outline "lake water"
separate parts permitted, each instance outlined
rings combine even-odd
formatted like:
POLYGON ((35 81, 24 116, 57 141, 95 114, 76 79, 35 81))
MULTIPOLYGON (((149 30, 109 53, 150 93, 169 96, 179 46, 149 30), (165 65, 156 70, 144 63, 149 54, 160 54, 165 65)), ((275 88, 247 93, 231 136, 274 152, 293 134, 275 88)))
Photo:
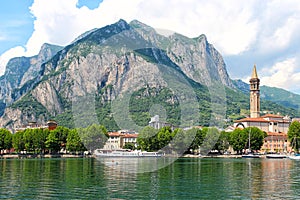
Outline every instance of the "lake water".
MULTIPOLYGON (((0 160, 0 199, 298 199, 300 192, 300 162, 287 159, 253 159, 221 158, 182 158, 158 170, 152 172, 138 173, 129 172, 121 167, 127 163, 124 163, 115 161, 107 163, 91 158, 75 159, 7 159, 0 160)), ((139 168, 139 163, 136 163, 129 168, 139 168)))

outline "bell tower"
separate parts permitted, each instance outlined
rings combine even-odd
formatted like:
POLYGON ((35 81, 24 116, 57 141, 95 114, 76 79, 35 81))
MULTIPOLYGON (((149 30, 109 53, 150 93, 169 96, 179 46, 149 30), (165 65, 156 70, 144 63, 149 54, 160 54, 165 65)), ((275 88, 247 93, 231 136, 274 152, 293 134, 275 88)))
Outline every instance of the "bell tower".
POLYGON ((259 87, 260 83, 260 80, 257 75, 256 65, 254 65, 251 78, 250 81, 250 118, 256 118, 260 117, 260 91, 259 87))

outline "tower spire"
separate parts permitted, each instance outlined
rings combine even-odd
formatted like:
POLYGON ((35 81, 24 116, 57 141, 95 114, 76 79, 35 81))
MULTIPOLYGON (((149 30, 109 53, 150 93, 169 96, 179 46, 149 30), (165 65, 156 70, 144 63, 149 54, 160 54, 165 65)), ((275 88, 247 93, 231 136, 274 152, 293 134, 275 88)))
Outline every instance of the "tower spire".
POLYGON ((257 79, 258 77, 255 63, 252 71, 252 75, 251 78, 253 78, 257 79))

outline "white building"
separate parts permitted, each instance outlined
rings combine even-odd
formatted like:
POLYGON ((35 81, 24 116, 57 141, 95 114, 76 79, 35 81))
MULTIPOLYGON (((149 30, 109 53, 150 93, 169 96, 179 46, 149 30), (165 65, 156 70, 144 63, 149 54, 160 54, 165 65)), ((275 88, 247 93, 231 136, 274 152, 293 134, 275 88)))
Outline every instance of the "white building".
POLYGON ((254 118, 245 118, 238 120, 237 119, 234 123, 234 127, 246 128, 249 127, 256 127, 268 133, 268 132, 279 133, 287 133, 291 122, 291 120, 282 116, 270 114, 266 114, 266 115, 260 117, 254 118))
POLYGON ((151 117, 151 119, 149 123, 149 126, 155 128, 155 129, 159 129, 165 127, 171 127, 171 128, 173 131, 176 127, 169 123, 160 121, 159 116, 160 115, 156 115, 153 117, 151 117))

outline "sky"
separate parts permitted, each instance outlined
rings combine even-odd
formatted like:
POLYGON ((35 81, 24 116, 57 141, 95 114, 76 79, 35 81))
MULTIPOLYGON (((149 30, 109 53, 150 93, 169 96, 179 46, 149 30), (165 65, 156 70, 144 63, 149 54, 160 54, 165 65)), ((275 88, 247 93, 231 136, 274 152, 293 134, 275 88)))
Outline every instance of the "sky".
POLYGON ((117 22, 120 18, 129 22, 136 19, 154 28, 174 31, 192 38, 205 33, 208 40, 222 55, 226 64, 228 73, 232 79, 241 79, 248 83, 254 63, 256 65, 261 84, 285 89, 300 94, 300 0, 270 0, 266 1, 256 0, 184 0, 71 0, 0 0, 0 76, 4 73, 6 64, 10 58, 24 56, 32 56, 38 53, 43 43, 49 43, 64 46, 69 44, 78 36, 86 31, 117 22))

